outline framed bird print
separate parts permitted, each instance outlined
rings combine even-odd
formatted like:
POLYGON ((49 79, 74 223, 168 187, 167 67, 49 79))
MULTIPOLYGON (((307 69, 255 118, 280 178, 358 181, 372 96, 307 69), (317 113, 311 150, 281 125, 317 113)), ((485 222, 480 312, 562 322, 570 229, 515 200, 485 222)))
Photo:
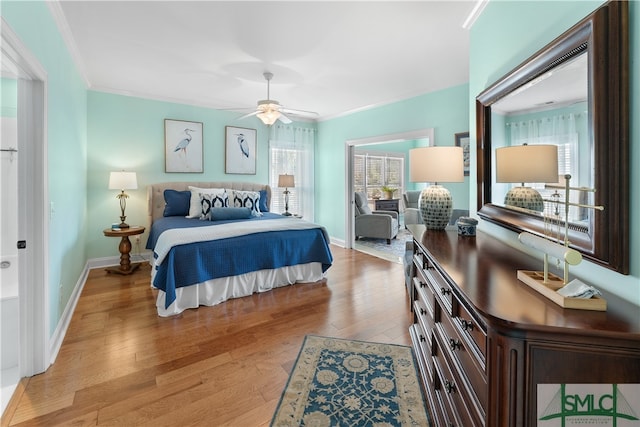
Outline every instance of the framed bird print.
POLYGON ((203 173, 203 124, 199 122, 166 119, 164 120, 165 130, 165 172, 194 173, 203 173))
POLYGON ((225 129, 225 173, 230 174, 256 174, 256 130, 254 129, 226 126, 225 129))

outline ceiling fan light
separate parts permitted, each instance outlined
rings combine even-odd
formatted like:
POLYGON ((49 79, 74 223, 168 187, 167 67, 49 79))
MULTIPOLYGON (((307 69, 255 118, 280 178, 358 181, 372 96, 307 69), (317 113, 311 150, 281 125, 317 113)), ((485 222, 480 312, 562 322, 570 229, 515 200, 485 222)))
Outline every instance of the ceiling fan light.
POLYGON ((280 116, 280 112, 276 110, 272 109, 269 109, 265 111, 257 114, 257 117, 266 125, 273 125, 275 122, 280 116))

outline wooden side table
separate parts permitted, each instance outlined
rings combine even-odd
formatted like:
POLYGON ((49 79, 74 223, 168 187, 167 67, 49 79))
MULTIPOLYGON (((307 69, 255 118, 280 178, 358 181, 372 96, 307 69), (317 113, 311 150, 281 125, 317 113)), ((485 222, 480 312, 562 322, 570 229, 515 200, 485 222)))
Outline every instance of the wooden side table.
POLYGON ((125 229, 113 229, 109 228, 103 230, 104 235, 108 237, 122 237, 119 245, 120 257, 120 267, 109 267, 105 269, 108 273, 114 273, 128 275, 134 272, 140 265, 140 263, 131 264, 130 260, 131 244, 129 236, 137 235, 141 234, 145 231, 145 227, 139 226, 132 226, 125 229))

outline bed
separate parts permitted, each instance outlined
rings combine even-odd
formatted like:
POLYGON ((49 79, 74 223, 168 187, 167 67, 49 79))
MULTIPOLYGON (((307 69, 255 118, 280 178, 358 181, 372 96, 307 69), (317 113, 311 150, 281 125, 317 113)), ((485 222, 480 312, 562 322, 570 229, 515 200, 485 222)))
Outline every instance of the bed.
POLYGON ((187 309, 215 305, 232 298, 237 298, 297 283, 313 283, 323 280, 332 262, 328 235, 324 227, 295 217, 286 217, 269 211, 272 189, 267 185, 238 182, 170 182, 149 185, 148 192, 149 234, 146 247, 153 251, 151 285, 158 290, 156 305, 158 314, 163 317, 179 314, 187 309), (230 207, 221 207, 224 202, 222 188, 226 196, 230 207), (242 207, 235 206, 233 202, 241 202, 242 207))

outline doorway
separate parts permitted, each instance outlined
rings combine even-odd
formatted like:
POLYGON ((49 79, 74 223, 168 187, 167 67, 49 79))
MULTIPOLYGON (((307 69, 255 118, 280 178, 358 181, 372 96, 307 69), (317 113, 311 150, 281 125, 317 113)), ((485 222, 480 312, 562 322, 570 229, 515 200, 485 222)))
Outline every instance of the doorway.
POLYGON ((8 253, 11 258, 2 270, 12 270, 11 274, 3 275, 0 283, 2 295, 10 295, 14 302, 10 309, 3 313, 2 343, 9 339, 16 352, 7 371, 7 377, 2 379, 2 409, 3 413, 19 379, 45 371, 50 364, 49 333, 48 262, 47 258, 48 238, 48 222, 46 116, 46 72, 2 17, 0 53, 3 84, 16 89, 11 112, 3 110, 3 116, 12 116, 2 123, 8 125, 7 134, 3 128, 2 137, 8 136, 7 142, 2 142, 3 155, 0 160, 1 176, 5 178, 0 186, 3 214, 1 218, 3 239, 2 251, 8 253), (14 325, 13 330, 5 334, 5 321, 14 325))
POLYGON ((345 204, 346 208, 345 227, 345 248, 351 249, 354 248, 355 238, 354 213, 355 200, 354 199, 354 190, 355 186, 354 179, 354 158, 356 147, 385 143, 422 140, 427 140, 429 145, 434 145, 434 128, 426 128, 415 131, 384 135, 345 141, 345 168, 346 172, 345 189, 345 204))

